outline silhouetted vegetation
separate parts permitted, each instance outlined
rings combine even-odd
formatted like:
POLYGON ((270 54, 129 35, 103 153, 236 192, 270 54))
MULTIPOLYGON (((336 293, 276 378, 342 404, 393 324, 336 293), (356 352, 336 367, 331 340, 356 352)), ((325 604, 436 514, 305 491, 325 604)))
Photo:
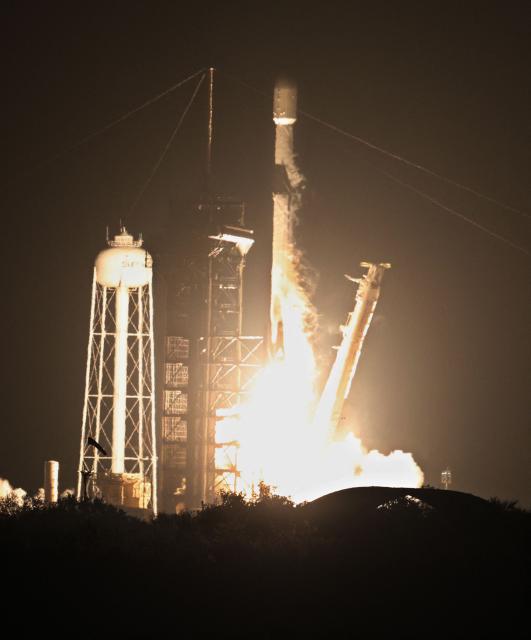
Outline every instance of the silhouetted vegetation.
POLYGON ((23 628, 67 625, 70 633, 105 637, 111 626, 123 631, 150 634, 163 629, 176 638, 190 628, 193 637, 209 631, 220 637, 347 637, 354 636, 436 637, 448 633, 456 637, 478 637, 498 631, 504 637, 524 636, 529 573, 531 514, 511 502, 487 501, 459 492, 418 489, 365 488, 342 491, 301 506, 264 490, 256 501, 247 504, 241 495, 225 494, 220 505, 209 506, 194 514, 160 515, 154 522, 143 521, 100 501, 81 503, 69 498, 53 506, 28 500, 21 506, 4 502, 0 512, 0 536, 3 551, 2 580, 8 595, 7 612, 23 628), (78 621, 67 622, 66 610, 78 621))

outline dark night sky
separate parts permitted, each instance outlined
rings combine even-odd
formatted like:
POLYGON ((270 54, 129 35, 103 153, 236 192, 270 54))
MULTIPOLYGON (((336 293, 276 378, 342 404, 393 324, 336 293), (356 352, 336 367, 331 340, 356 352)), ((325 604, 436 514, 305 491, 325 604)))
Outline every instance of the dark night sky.
MULTIPOLYGON (((108 132, 48 164, 34 167, 203 66, 217 66, 215 171, 218 188, 248 201, 248 225, 256 229, 258 242, 247 263, 248 332, 263 332, 269 244, 264 241, 270 221, 273 136, 270 100, 233 82, 232 75, 270 95, 276 74, 288 71, 299 81, 299 107, 380 146, 529 213, 531 209, 529 186, 530 47, 528 2, 327 3, 314 10, 309 3, 203 3, 193 10, 178 2, 10 2, 3 5, 4 46, 3 193, 4 272, 2 433, 0 443, 0 476, 32 491, 41 483, 42 461, 50 457, 63 462, 62 485, 73 486, 79 441, 93 259, 103 245, 106 224, 117 226, 120 216, 135 233, 141 231, 155 257, 172 234, 187 235, 183 212, 199 190, 205 131, 204 91, 151 185, 133 213, 130 208, 193 90, 193 82, 108 132)), ((343 273, 359 274, 359 260, 392 261, 346 411, 366 444, 386 452, 398 447, 412 452, 433 485, 446 464, 453 469, 456 489, 531 504, 529 401, 530 257, 446 213, 383 175, 383 169, 531 251, 531 219, 480 200, 354 143, 303 117, 297 126, 296 143, 309 186, 298 234, 308 262, 315 272, 315 301, 320 314, 323 350, 352 306, 352 290, 343 273)))

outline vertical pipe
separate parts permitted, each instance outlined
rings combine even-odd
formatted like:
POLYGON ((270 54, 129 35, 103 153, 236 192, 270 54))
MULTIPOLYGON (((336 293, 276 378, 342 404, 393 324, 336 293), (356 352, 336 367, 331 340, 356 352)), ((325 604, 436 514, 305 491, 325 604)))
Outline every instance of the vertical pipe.
POLYGON ((96 270, 94 266, 93 275, 93 279, 91 299, 90 324, 89 331, 89 338, 87 352, 87 361, 85 381, 85 394, 83 408, 82 424, 80 448, 80 456, 78 469, 77 488, 76 494, 79 501, 81 498, 82 477, 84 453, 86 437, 86 426, 88 411, 88 401, 90 376, 92 361, 92 345, 94 337, 95 295, 96 297, 96 270))
POLYGON ((58 499, 58 488, 59 466, 59 461, 49 460, 44 462, 44 478, 45 500, 51 503, 57 503, 58 499))
POLYGON ((149 303, 149 326, 151 385, 150 389, 151 403, 151 430, 152 452, 152 507, 153 515, 157 516, 158 511, 157 478, 157 460, 156 437, 156 428, 155 397, 154 393, 155 385, 155 357, 154 350, 155 346, 154 339, 154 317, 152 286, 152 274, 150 274, 148 283, 149 303))
MULTIPOLYGON (((240 406, 244 400, 241 392, 242 388, 242 340, 241 338, 243 330, 243 273, 245 265, 245 256, 241 254, 238 266, 238 319, 237 350, 236 354, 237 362, 237 378, 236 382, 238 391, 238 397, 237 402, 240 406)), ((234 463, 234 483, 233 490, 235 494, 237 492, 238 478, 238 468, 237 464, 238 458, 238 448, 235 446, 234 463)))
POLYGON ((208 105, 208 137, 207 142, 206 165, 206 192, 209 193, 211 185, 210 185, 212 166, 212 153, 213 131, 213 98, 214 76, 214 68, 210 67, 209 70, 209 82, 208 105))
POLYGON ((125 450, 127 374, 128 346, 129 302, 129 294, 128 287, 121 281, 115 292, 115 303, 116 307, 115 320, 114 385, 113 425, 112 446, 112 472, 116 474, 123 474, 125 470, 125 450))
POLYGON ((200 498, 202 502, 208 502, 210 497, 209 492, 208 480, 209 476, 209 465, 210 443, 209 439, 210 431, 210 362, 212 343, 212 319, 213 257, 209 255, 208 262, 207 307, 206 316, 206 339, 205 350, 206 354, 204 362, 203 377, 203 401, 202 414, 201 437, 201 467, 200 490, 200 498))

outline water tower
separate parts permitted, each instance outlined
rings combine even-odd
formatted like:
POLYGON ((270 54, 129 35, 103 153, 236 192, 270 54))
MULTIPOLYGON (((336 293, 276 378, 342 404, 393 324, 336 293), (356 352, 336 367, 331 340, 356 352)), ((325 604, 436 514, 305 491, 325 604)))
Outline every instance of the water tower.
POLYGON ((151 510, 156 515, 157 508, 154 358, 152 275, 152 257, 142 246, 142 239, 135 240, 123 226, 121 232, 108 242, 108 248, 100 252, 95 261, 91 303, 91 311, 77 491, 78 498, 90 495, 99 496, 113 505, 151 510))

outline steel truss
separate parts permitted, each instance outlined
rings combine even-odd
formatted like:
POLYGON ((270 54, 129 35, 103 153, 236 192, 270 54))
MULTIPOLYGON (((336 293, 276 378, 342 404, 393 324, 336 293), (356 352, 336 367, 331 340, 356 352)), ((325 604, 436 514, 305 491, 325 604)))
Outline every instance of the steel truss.
POLYGON ((127 369, 125 423, 124 473, 119 477, 111 471, 112 453, 114 387, 113 370, 116 335, 116 288, 103 286, 97 283, 94 270, 84 404, 80 450, 79 474, 77 492, 80 497, 84 495, 83 480, 90 477, 94 495, 106 494, 111 502, 148 509, 157 512, 157 502, 154 373, 153 302, 151 284, 129 289, 129 296, 127 340, 127 369), (96 447, 88 444, 88 438, 95 440, 104 449, 105 455, 96 447))
POLYGON ((262 365, 263 355, 263 338, 254 336, 219 336, 213 338, 210 361, 209 408, 208 414, 209 420, 209 482, 215 497, 222 490, 239 491, 239 472, 237 463, 239 444, 237 440, 223 441, 217 431, 218 421, 224 416, 229 415, 245 402, 262 365))
POLYGON ((235 243, 219 240, 209 254, 207 300, 207 334, 203 341, 204 346, 200 351, 201 374, 199 426, 202 474, 201 480, 203 501, 213 503, 221 490, 237 491, 239 474, 237 463, 239 443, 234 440, 225 443, 217 436, 216 427, 220 414, 234 409, 244 401, 262 364, 263 337, 242 336, 242 316, 243 274, 245 263, 245 256, 235 243))

